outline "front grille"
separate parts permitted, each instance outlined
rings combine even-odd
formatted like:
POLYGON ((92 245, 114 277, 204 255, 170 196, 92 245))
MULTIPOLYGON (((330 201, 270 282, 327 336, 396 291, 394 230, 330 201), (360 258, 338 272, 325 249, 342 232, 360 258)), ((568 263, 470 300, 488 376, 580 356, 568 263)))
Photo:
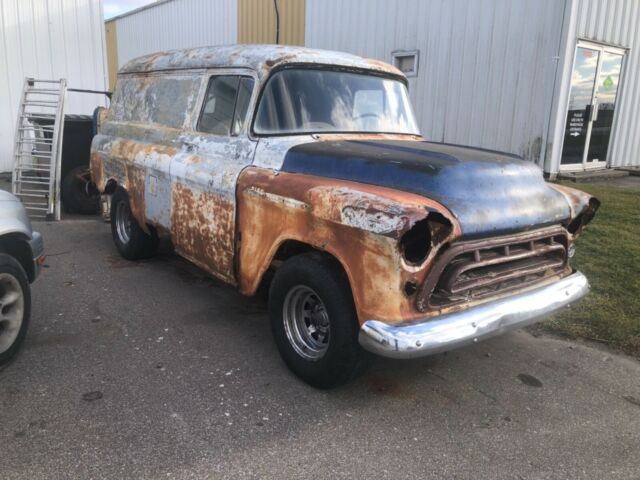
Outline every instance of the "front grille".
POLYGON ((566 231, 560 227, 503 237, 458 243, 453 245, 440 254, 433 266, 417 298, 417 308, 421 311, 436 310, 526 287, 549 277, 569 272, 567 255, 568 239, 566 231))

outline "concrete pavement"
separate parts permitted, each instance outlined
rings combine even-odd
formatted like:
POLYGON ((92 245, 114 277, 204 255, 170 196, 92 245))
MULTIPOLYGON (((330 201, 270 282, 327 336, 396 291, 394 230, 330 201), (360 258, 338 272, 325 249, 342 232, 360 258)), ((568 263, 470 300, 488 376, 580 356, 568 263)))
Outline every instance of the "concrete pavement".
POLYGON ((32 322, 21 355, 0 373, 0 477, 4 479, 65 478, 157 479, 162 478, 470 478, 640 478, 640 362, 592 346, 520 331, 454 352, 409 362, 378 359, 361 379, 334 391, 316 391, 297 380, 280 360, 270 334, 264 301, 246 299, 169 252, 145 262, 132 263, 118 257, 107 225, 93 218, 36 224, 44 236, 49 257, 47 267, 33 286, 32 322))

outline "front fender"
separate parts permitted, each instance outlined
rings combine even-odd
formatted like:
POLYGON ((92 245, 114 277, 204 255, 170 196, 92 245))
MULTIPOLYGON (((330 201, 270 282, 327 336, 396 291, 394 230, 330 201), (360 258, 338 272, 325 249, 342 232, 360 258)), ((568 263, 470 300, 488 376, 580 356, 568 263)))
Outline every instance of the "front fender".
POLYGON ((399 240, 411 227, 434 212, 444 216, 453 227, 447 241, 462 234, 457 222, 444 206, 420 196, 385 188, 314 176, 284 173, 253 167, 242 172, 238 182, 238 223, 239 227, 238 282, 242 293, 250 295, 256 291, 265 272, 269 267, 280 245, 286 241, 295 240, 331 254, 341 263, 349 279, 360 322, 375 318, 393 322, 403 319, 408 320, 418 315, 412 300, 403 292, 406 282, 421 284, 437 249, 420 266, 409 266, 402 261, 399 240))
POLYGON ((548 185, 563 195, 570 208, 571 216, 566 225, 567 229, 574 239, 579 236, 583 229, 593 218, 600 205, 600 201, 595 197, 583 191, 562 185, 550 183, 548 185))
POLYGON ((30 282, 34 281, 39 271, 40 265, 39 260, 43 259, 43 240, 41 235, 33 230, 25 208, 19 200, 7 192, 0 192, 0 246, 3 252, 11 255, 19 261, 27 274, 30 282))
POLYGON ((0 236, 12 233, 21 235, 28 239, 32 239, 32 227, 25 209, 21 202, 9 193, 3 192, 9 198, 4 198, 0 197, 0 236))

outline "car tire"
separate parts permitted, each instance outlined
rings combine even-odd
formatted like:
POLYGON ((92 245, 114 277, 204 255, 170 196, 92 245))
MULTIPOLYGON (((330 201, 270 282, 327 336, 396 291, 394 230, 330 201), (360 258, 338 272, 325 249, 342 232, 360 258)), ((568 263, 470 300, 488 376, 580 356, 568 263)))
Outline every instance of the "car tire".
POLYGON ((322 389, 332 388, 348 382, 359 374, 365 367, 368 359, 368 353, 362 349, 357 340, 359 326, 349 283, 345 273, 336 260, 319 253, 309 253, 293 257, 285 262, 276 272, 269 291, 269 313, 271 326, 276 345, 284 361, 297 376, 312 386, 322 389))
POLYGON ((30 315, 31 303, 30 288, 27 276, 23 268, 17 260, 8 254, 0 253, 0 365, 4 365, 14 357, 23 341, 27 331, 30 315))
POLYGON ((83 166, 79 166, 68 172, 63 179, 61 187, 62 191, 62 199, 64 208, 67 213, 92 214, 96 214, 99 204, 99 196, 94 196, 89 194, 87 186, 90 179, 87 174, 88 168, 83 166))
POLYGON ((157 251, 159 239, 154 227, 148 226, 149 234, 142 229, 133 215, 130 206, 129 196, 124 188, 118 187, 114 193, 111 202, 111 229, 114 242, 120 254, 126 259, 133 260, 148 258, 154 255, 157 251))

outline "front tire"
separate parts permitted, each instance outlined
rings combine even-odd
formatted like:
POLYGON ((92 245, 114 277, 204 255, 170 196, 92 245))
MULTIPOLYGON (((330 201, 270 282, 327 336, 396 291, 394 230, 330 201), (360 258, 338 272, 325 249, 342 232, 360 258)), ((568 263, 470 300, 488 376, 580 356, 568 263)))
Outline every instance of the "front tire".
POLYGON ((339 264, 331 258, 319 253, 309 253, 294 257, 286 261, 277 271, 272 282, 269 294, 269 311, 272 330, 277 347, 284 361, 295 374, 310 385, 323 389, 336 387, 354 378, 365 366, 368 355, 360 346, 357 340, 359 327, 348 279, 339 264))
POLYGON ((118 188, 113 195, 111 202, 111 229, 114 242, 120 254, 126 259, 133 260, 148 258, 152 256, 156 253, 158 245, 158 236, 152 226, 148 227, 150 233, 148 234, 141 228, 131 211, 129 197, 126 191, 122 188, 118 188))
POLYGON ((23 341, 27 331, 30 315, 31 301, 29 284, 26 273, 17 260, 6 254, 0 254, 0 365, 4 365, 14 357, 23 341))

